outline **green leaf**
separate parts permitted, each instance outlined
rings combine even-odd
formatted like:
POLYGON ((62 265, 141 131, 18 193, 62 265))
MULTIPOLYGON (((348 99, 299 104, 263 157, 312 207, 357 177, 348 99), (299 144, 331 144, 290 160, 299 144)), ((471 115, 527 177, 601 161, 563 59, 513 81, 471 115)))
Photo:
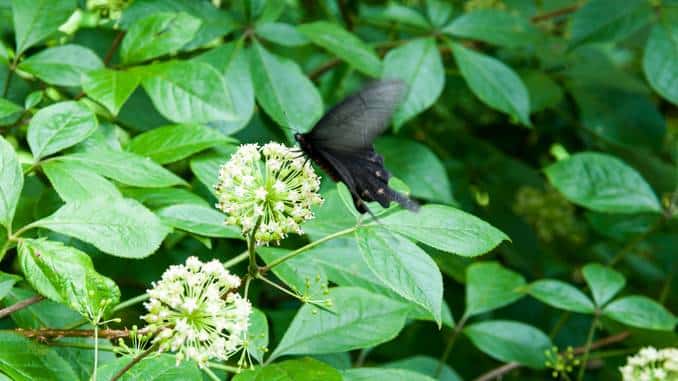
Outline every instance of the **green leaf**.
POLYGON ((387 230, 374 228, 363 228, 356 231, 356 240, 367 265, 378 279, 396 293, 407 300, 420 305, 430 313, 439 326, 441 325, 441 314, 443 291, 442 277, 436 264, 426 253, 415 244, 400 235, 388 232, 387 230))
POLYGON ((15 283, 19 282, 22 278, 16 275, 12 274, 5 273, 0 270, 0 301, 11 291, 15 283))
POLYGON ((269 335, 268 323, 265 315, 261 310, 254 308, 250 316, 249 325, 247 333, 247 344, 246 349, 251 356, 261 364, 264 360, 264 354, 268 351, 269 335))
MULTIPOLYGON (((292 290, 296 293, 304 297, 317 303, 327 300, 328 282, 327 277, 321 267, 312 261, 308 260, 309 256, 307 254, 303 256, 294 257, 276 266, 272 269, 273 273, 287 285, 292 290)), ((258 247, 257 252, 267 264, 289 252, 289 250, 265 247, 258 247)))
POLYGON ((120 21, 122 26, 126 29, 138 21, 147 17, 152 14, 160 13, 173 12, 177 13, 182 12, 187 13, 201 20, 200 27, 191 41, 184 46, 182 50, 192 49, 203 46, 208 43, 227 34, 238 26, 229 13, 217 7, 211 2, 201 1, 167 0, 140 0, 132 2, 127 8, 125 8, 120 21))
POLYGON ((627 0, 622 7, 616 0, 591 0, 584 4, 572 17, 571 34, 572 44, 578 44, 594 42, 616 41, 624 38, 646 25, 652 18, 653 13, 650 3, 645 0, 627 0))
POLYGON ((203 236, 218 238, 242 238, 240 230, 233 226, 225 225, 225 220, 226 216, 211 207, 194 204, 175 204, 159 210, 156 213, 164 223, 175 228, 203 236))
POLYGON ((451 15, 453 11, 452 5, 448 2, 444 0, 426 0, 426 11, 428 18, 431 22, 434 27, 438 28, 442 26, 449 21, 451 15))
POLYGON ((605 140, 635 149, 657 150, 661 148, 665 138, 667 129, 665 119, 652 99, 645 95, 585 84, 581 86, 570 86, 570 91, 574 98, 580 111, 580 116, 583 127, 605 140))
POLYGON ((553 79, 541 71, 533 70, 523 71, 520 73, 521 79, 527 88, 529 95, 530 112, 537 112, 542 111, 548 108, 555 108, 562 100, 564 96, 563 90, 561 88, 553 79))
POLYGON ((653 191, 640 174, 617 158, 609 155, 591 152, 581 152, 553 164, 546 168, 545 172, 550 182, 570 201, 596 211, 614 213, 661 212, 661 207, 658 200, 653 191))
POLYGON ((505 268, 495 262, 481 262, 470 265, 467 269, 466 278, 466 306, 465 315, 468 317, 490 311, 513 303, 524 296, 523 289, 526 283, 523 276, 505 268))
POLYGON ((678 321, 675 316, 660 304, 644 296, 639 296, 635 295, 621 298, 614 301, 604 308, 603 315, 626 325, 646 329, 666 331, 673 331, 678 321))
POLYGON ((426 375, 407 370, 399 369, 360 368, 349 369, 342 372, 343 377, 343 381, 370 381, 377 380, 400 381, 434 381, 435 379, 426 375))
POLYGON ((385 368, 390 368, 410 370, 421 374, 436 378, 441 381, 462 381, 461 377, 447 364, 443 364, 440 372, 437 371, 440 365, 439 359, 426 356, 421 356, 419 355, 391 362, 384 365, 385 368))
POLYGON ((392 174, 410 186, 411 196, 431 201, 449 204, 454 202, 451 191, 452 187, 448 178, 445 168, 440 160, 427 146, 408 139, 386 136, 376 141, 376 149, 384 158, 385 166, 391 170, 392 174))
POLYGON ((369 14, 369 17, 373 17, 378 18, 382 17, 389 21, 400 23, 426 30, 430 30, 430 24, 426 18, 419 12, 409 7, 393 2, 388 2, 384 10, 380 9, 374 14, 369 14))
POLYGON ((83 90, 87 95, 107 108, 114 116, 118 115, 119 111, 141 82, 141 77, 134 71, 118 71, 107 69, 91 71, 82 76, 82 86, 83 90))
POLYGON ((24 181, 22 169, 13 147, 0 135, 0 224, 6 228, 10 227, 18 204, 20 195, 22 191, 24 181))
POLYGON ((268 52, 261 44, 254 42, 249 52, 250 54, 251 72, 257 101, 268 115, 276 122, 283 127, 301 132, 308 131, 323 114, 323 105, 321 97, 313 84, 303 73, 300 68, 295 62, 268 52))
MULTIPOLYGON (((184 361, 177 367, 175 356, 166 354, 159 354, 161 355, 147 357, 143 359, 137 364, 123 374, 119 381, 135 381, 139 380, 150 381, 200 380, 202 379, 202 375, 199 369, 195 363, 190 361, 184 361)), ((133 359, 131 356, 123 356, 115 359, 115 360, 100 366, 98 370, 98 379, 103 380, 109 380, 115 375, 133 359)))
POLYGON ((254 112, 255 101, 253 85, 250 70, 248 56, 242 47, 243 43, 237 42, 232 42, 220 46, 205 53, 195 58, 196 61, 202 61, 211 65, 219 71, 223 76, 227 92, 228 92, 233 103, 234 113, 236 120, 232 121, 214 121, 209 124, 218 129, 225 134, 231 134, 245 127, 249 122, 254 112))
POLYGON ((645 46, 643 61, 643 67, 645 75, 652 88, 665 98, 675 105, 678 105, 678 11, 671 12, 667 9, 663 15, 662 22, 655 25, 652 30, 645 46))
POLYGON ((73 163, 66 161, 47 161, 41 166, 44 172, 63 201, 67 202, 80 201, 85 201, 97 197, 121 198, 121 195, 115 185, 101 176, 91 171, 84 168, 77 163, 73 163))
POLYGON ((168 13, 163 12, 150 15, 135 22, 128 30, 122 42, 120 49, 120 55, 123 63, 130 64, 144 61, 178 51, 185 45, 193 39, 201 24, 201 20, 186 13, 168 13))
POLYGON ((531 126, 529 115, 530 110, 529 95, 525 86, 520 78, 511 68, 495 58, 468 49, 457 43, 452 43, 452 50, 457 64, 462 75, 473 92, 478 98, 489 106, 500 111, 507 113, 525 126, 531 126))
POLYGON ((337 312, 329 312, 307 304, 302 306, 285 333, 278 346, 269 359, 273 359, 284 355, 333 353, 371 347, 389 341, 398 335, 404 325, 408 310, 407 306, 380 295, 374 294, 359 288, 349 288, 339 287, 331 290, 329 295, 337 312))
POLYGON ((452 36, 473 39, 505 47, 512 48, 530 45, 536 43, 539 36, 539 31, 525 18, 519 15, 496 9, 483 9, 463 14, 455 19, 441 30, 442 32, 452 36))
POLYGON ((15 381, 32 381, 36 380, 67 381, 77 380, 79 378, 69 364, 59 355, 55 349, 48 346, 38 344, 31 340, 15 333, 4 331, 0 331, 0 347, 4 348, 0 356, 0 371, 10 377, 15 381))
POLYGON ((33 108, 39 104, 43 99, 45 95, 44 91, 40 90, 38 90, 30 93, 25 99, 24 104, 24 108, 28 110, 33 108))
POLYGON ((602 307, 616 295, 624 286, 626 281, 623 275, 612 269, 596 263, 591 263, 583 267, 582 272, 585 279, 591 291, 597 306, 602 307))
POLYGON ((11 0, 16 44, 16 55, 19 56, 27 49, 55 33, 60 25, 64 23, 74 11, 77 5, 75 0, 66 0, 55 2, 52 0, 11 0))
POLYGON ((308 38, 298 30, 294 25, 278 22, 267 22, 263 23, 258 23, 255 27, 255 32, 257 36, 269 41, 280 45, 293 47, 305 45, 310 42, 308 38))
POLYGON ((149 157, 160 164, 164 164, 174 162, 183 159, 201 151, 212 147, 236 142, 236 140, 226 137, 214 129, 201 125, 192 124, 188 125, 172 125, 156 128, 138 135, 129 142, 127 149, 132 152, 141 156, 149 157))
POLYGON ((116 256, 128 258, 141 258, 151 255, 158 247, 169 231, 156 216, 135 200, 127 199, 114 199, 98 198, 90 200, 68 203, 63 206, 53 214, 34 223, 34 225, 77 238, 93 245, 102 251, 116 256))
POLYGON ((19 264, 28 282, 41 294, 52 300, 69 306, 88 318, 95 318, 100 312, 103 317, 106 311, 117 304, 120 298, 120 291, 114 281, 97 273, 93 266, 92 261, 87 254, 74 248, 65 246, 61 243, 44 240, 22 239, 19 244, 19 264))
POLYGON ((543 279, 530 284, 527 291, 530 295, 547 304, 560 309, 582 313, 593 313, 595 310, 593 303, 586 295, 576 288, 564 282, 548 279, 543 279))
POLYGON ((220 167, 229 160, 230 156, 225 154, 209 152, 198 156, 192 159, 190 163, 191 170, 202 184, 214 195, 216 195, 214 186, 217 182, 220 167))
POLYGON ((152 68, 146 74, 141 68, 139 75, 149 75, 141 82, 157 110, 166 118, 177 123, 207 123, 211 121, 232 120, 236 119, 230 94, 224 91, 225 87, 223 79, 219 72, 210 65, 202 62, 188 61, 175 61, 164 65, 156 70, 152 68))
POLYGON ((439 205, 425 205, 416 214, 405 210, 396 212, 381 219, 381 223, 392 230, 425 244, 444 251, 470 257, 481 255, 493 249, 504 240, 508 239, 505 234, 479 218, 455 208, 439 205))
POLYGON ((84 104, 72 101, 66 101, 51 105, 39 110, 33 117, 30 122, 27 134, 28 143, 35 159, 37 160, 57 152, 81 142, 94 132, 98 125, 97 119, 92 111, 84 104))
POLYGON ((108 150, 98 150, 62 156, 53 159, 62 162, 73 163, 100 175, 117 181, 126 185, 140 187, 159 188, 185 184, 183 180, 164 168, 150 160, 131 153, 108 150))
POLYGON ((541 331, 529 325, 517 322, 507 321, 488 321, 471 325, 465 328, 464 332, 478 349, 498 360, 505 362, 515 362, 536 369, 544 369, 546 360, 545 351, 552 347, 551 340, 541 331))
POLYGON ((233 381, 316 381, 320 380, 325 381, 342 381, 342 376, 337 370, 321 362, 311 358, 301 358, 268 365, 239 373, 233 379, 233 381))
POLYGON ((340 26, 336 24, 324 21, 318 21, 299 26, 299 31, 315 44, 327 50, 338 57, 347 62, 357 70, 369 76, 378 77, 382 72, 381 62, 374 50, 353 34, 347 31, 340 26))
POLYGON ((402 103, 394 115, 393 119, 396 131, 406 122, 435 103, 442 91, 445 81, 445 75, 441 57, 434 39, 430 38, 414 40, 388 52, 384 59, 383 78, 398 78, 407 83, 409 87, 402 103))
MULTIPOLYGON (((0 121, 15 116, 20 113, 23 112, 23 108, 17 105, 10 101, 0 97, 0 121)), ((9 122, 10 124, 13 122, 9 122)))
POLYGON ((60 86, 79 86, 81 81, 81 75, 83 74, 103 67, 103 63, 99 57, 90 49, 77 45, 63 45, 44 50, 30 57, 22 62, 18 67, 21 70, 34 75, 47 83, 60 86))
POLYGON ((598 233, 606 237, 622 241, 634 236, 644 234, 651 230, 663 216, 655 213, 643 213, 630 215, 628 214, 613 214, 593 212, 587 212, 586 217, 592 228, 598 233))
POLYGON ((157 209, 178 204, 193 204, 207 207, 210 206, 206 200, 195 194, 185 189, 177 188, 133 188, 125 187, 120 190, 125 197, 132 198, 142 203, 151 209, 157 209))

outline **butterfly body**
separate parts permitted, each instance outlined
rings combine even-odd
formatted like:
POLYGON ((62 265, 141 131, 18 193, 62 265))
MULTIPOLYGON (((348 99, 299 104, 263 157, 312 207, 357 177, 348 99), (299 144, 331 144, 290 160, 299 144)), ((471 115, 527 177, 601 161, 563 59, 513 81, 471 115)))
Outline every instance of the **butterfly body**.
POLYGON ((418 210, 418 204, 402 194, 397 192, 388 186, 390 174, 384 166, 383 157, 374 150, 373 143, 375 138, 388 127, 391 117, 404 93, 405 85, 399 81, 379 81, 368 85, 358 93, 348 97, 333 108, 307 133, 294 135, 303 152, 323 169, 333 180, 343 182, 351 193, 355 207, 361 213, 370 212, 365 202, 376 201, 383 207, 387 208, 392 200, 404 207, 414 211, 418 210))

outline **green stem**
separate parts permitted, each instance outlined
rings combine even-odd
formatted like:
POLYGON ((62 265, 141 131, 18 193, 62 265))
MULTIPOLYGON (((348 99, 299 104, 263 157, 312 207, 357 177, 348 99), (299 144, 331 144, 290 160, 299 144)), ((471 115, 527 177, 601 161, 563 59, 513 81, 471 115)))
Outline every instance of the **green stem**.
POLYGON ((209 367, 206 367, 202 368, 202 370, 211 380, 216 381, 220 381, 220 380, 217 375, 208 368, 209 367))
POLYGON ((7 96, 10 86, 11 81, 13 76, 17 61, 19 57, 17 56, 8 67, 8 73, 7 71, 6 82, 5 80, 2 96, 3 98, 7 96))
POLYGON ((257 274, 258 274, 259 270, 256 260, 256 243, 255 236, 258 229, 261 223, 261 216, 257 221, 248 238, 247 243, 248 254, 249 258, 249 262, 248 273, 250 278, 256 278, 257 274))
POLYGON ((444 366, 447 362, 447 360, 453 348, 457 338, 459 334, 463 328, 469 316, 464 315, 454 328, 454 329, 449 338, 446 346, 444 351, 439 360, 439 363, 435 373, 435 379, 439 378, 444 366))
POLYGON ((555 338, 555 337, 569 319, 572 313, 568 311, 564 311, 561 315, 559 319, 549 335, 551 339, 555 338))
MULTIPOLYGON (((113 376, 110 381, 116 381, 120 379, 123 375, 142 360, 153 352, 157 349, 158 345, 153 345, 136 356, 124 367, 113 376)), ((93 380, 96 381, 96 378, 93 380)))
POLYGON ((97 381, 98 356, 98 321, 94 326, 94 357, 92 375, 92 379, 93 381, 97 381))
POLYGON ((110 312, 116 312, 137 304, 145 301, 149 299, 149 294, 145 293, 129 299, 120 303, 112 308, 110 312))
POLYGON ((211 368, 223 370, 232 373, 238 373, 242 370, 240 368, 221 364, 217 363, 208 362, 209 367, 211 368))
POLYGON ((243 261, 247 259, 249 255, 249 251, 248 250, 244 252, 235 257, 234 257, 227 261, 223 264, 225 268, 229 268, 238 264, 243 261))
POLYGON ((599 312, 596 312, 592 322, 589 330, 587 339, 582 356, 581 366, 579 370, 577 380, 582 381, 584 377, 585 372, 589 358, 592 343, 596 328, 597 323, 599 318, 599 312))
POLYGON ((262 269, 264 272, 269 270, 278 265, 310 249, 330 240, 349 234, 353 232, 357 229, 357 225, 334 233, 312 242, 285 255, 273 261, 266 266, 262 269))

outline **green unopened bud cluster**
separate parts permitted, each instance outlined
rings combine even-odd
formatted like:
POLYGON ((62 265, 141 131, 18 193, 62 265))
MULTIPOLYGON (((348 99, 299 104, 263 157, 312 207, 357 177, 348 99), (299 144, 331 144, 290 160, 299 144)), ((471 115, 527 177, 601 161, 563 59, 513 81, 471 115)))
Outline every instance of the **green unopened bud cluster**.
POLYGON ((569 346, 564 353, 559 352, 558 348, 555 346, 545 351, 546 359, 545 366, 552 370, 551 374, 553 378, 559 378, 561 375, 566 376, 573 371, 573 367, 579 366, 580 362, 575 356, 573 348, 569 346))
POLYGON ((226 224, 239 226, 246 237, 253 231, 258 245, 280 240, 290 233, 303 234, 300 224, 313 217, 312 206, 322 204, 322 199, 319 195, 320 179, 314 171, 309 162, 296 151, 277 143, 269 143, 260 148, 257 144, 242 145, 220 169, 218 182, 215 186, 218 199, 217 207, 228 215, 226 224))
POLYGON ((513 208, 514 212, 525 219, 535 230, 540 239, 546 242, 551 242, 558 238, 564 239, 576 244, 582 242, 585 237, 585 232, 576 219, 574 206, 565 199, 562 195, 552 188, 542 190, 532 187, 526 186, 520 188, 516 194, 516 198, 513 208))
POLYGON ((653 347, 647 347, 642 349, 634 356, 629 357, 625 366, 621 367, 620 370, 624 381, 674 381, 678 380, 678 348, 667 348, 659 350, 653 347))

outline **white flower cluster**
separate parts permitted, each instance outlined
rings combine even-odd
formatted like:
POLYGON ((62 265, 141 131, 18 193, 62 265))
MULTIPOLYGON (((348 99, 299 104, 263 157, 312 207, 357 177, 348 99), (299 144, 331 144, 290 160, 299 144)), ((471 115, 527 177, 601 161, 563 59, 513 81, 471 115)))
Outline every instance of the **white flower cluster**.
POLYGON ((240 226, 245 237, 254 229, 256 244, 266 244, 272 241, 280 241, 289 233, 304 234, 299 224, 314 217, 310 207, 323 203, 319 194, 320 180, 310 164, 296 151, 277 143, 269 143, 261 147, 255 144, 242 145, 220 169, 218 182, 215 186, 218 198, 216 207, 229 215, 225 223, 240 226))
POLYGON ((620 368, 624 381, 678 381, 678 348, 669 348, 658 350, 652 347, 647 347, 642 349, 634 356, 628 358, 626 365, 620 368))
POLYGON ((247 333, 249 318, 252 309, 249 302, 234 291, 240 284, 240 278, 231 274, 217 259, 204 263, 194 257, 189 257, 184 265, 173 265, 163 274, 161 280, 153 284, 153 288, 147 291, 151 299, 144 305, 149 313, 142 317, 149 325, 148 329, 156 334, 153 342, 158 345, 159 351, 169 351, 176 352, 177 365, 184 359, 195 360, 201 368, 210 359, 225 360, 241 349, 247 333))

